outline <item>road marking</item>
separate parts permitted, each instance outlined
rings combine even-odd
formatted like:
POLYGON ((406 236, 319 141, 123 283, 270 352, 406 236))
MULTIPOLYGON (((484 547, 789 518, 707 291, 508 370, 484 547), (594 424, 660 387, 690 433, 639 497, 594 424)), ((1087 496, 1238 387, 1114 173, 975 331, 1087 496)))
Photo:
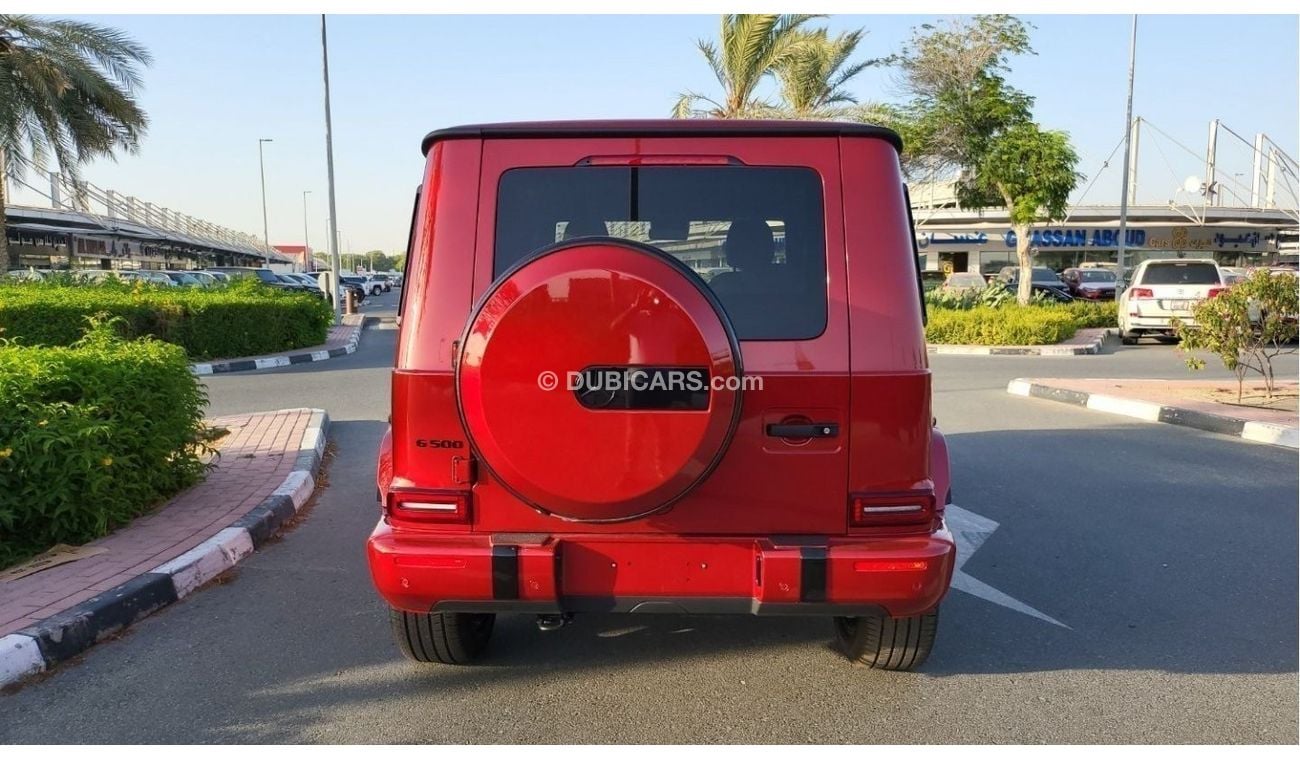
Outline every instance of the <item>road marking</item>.
POLYGON ((957 548, 957 557, 951 587, 993 603, 1067 629, 1072 629, 1067 625, 991 586, 963 572, 963 566, 998 527, 1000 523, 950 503, 945 509, 944 519, 948 529, 952 532, 957 548))

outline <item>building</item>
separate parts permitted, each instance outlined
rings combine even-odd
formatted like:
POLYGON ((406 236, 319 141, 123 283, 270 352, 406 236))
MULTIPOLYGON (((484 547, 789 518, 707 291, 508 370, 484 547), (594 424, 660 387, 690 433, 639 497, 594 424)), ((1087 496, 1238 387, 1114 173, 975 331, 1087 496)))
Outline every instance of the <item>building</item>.
MULTIPOLYGON (((1280 209, 1250 209, 1207 206, 1186 214, 1181 208, 1148 206, 1128 207, 1125 264, 1130 266, 1148 258, 1212 258, 1224 265, 1247 266, 1295 262, 1296 224, 1294 214, 1280 209)), ((1003 266, 1016 265, 1016 235, 1011 229, 1005 209, 962 210, 955 208, 916 209, 916 241, 923 269, 996 274, 1003 266)), ((1119 208, 1115 206, 1082 206, 1071 209, 1065 221, 1033 226, 1030 247, 1034 263, 1057 271, 1089 262, 1116 262, 1119 238, 1119 208)))

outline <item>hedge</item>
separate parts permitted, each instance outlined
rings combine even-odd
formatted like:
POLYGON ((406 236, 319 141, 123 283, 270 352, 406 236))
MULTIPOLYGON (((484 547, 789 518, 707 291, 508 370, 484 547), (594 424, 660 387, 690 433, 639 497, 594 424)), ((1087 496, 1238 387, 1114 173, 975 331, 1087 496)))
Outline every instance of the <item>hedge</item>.
POLYGON ((279 291, 250 282, 238 282, 222 289, 164 288, 150 285, 109 282, 98 284, 40 283, 0 283, 0 337, 28 346, 67 346, 76 342, 85 331, 88 318, 97 315, 119 317, 127 338, 150 336, 182 346, 192 359, 229 358, 275 352, 325 343, 333 317, 329 304, 308 294, 279 291))
POLYGON ((1058 343, 1073 336, 1079 326, 1078 319, 1069 307, 1032 305, 996 307, 982 306, 969 309, 930 309, 925 334, 929 343, 980 345, 1041 345, 1058 343))
POLYGON ((73 347, 25 347, 0 342, 0 567, 18 562, 57 543, 80 544, 104 535, 202 478, 208 433, 202 424, 206 393, 189 370, 187 357, 180 347, 152 339, 122 340, 101 322, 73 347))

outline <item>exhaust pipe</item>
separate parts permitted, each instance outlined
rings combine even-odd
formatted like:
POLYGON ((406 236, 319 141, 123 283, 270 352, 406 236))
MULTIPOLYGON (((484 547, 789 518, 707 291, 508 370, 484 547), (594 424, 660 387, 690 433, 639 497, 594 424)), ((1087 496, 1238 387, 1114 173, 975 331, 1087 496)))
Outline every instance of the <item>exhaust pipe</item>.
POLYGON ((536 623, 540 631, 555 631, 560 629, 572 621, 572 613, 563 613, 561 614, 545 614, 537 616, 536 623))

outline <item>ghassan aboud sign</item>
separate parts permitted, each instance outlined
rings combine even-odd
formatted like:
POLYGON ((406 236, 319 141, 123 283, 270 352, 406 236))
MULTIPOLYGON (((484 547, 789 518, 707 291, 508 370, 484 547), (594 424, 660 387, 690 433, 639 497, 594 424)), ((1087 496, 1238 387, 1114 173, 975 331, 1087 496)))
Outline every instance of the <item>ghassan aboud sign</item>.
MULTIPOLYGON (((1125 236, 1125 247, 1137 249, 1182 251, 1247 251, 1268 252, 1277 250, 1276 230, 1261 230, 1257 228, 1180 227, 1128 227, 1125 236)), ((1045 249, 1117 248, 1119 241, 1119 232, 1116 228, 1098 227, 1032 229, 1031 247, 1045 249)), ((918 248, 976 248, 986 250, 993 248, 1015 249, 1017 240, 1014 231, 971 230, 922 232, 917 235, 918 248)))

